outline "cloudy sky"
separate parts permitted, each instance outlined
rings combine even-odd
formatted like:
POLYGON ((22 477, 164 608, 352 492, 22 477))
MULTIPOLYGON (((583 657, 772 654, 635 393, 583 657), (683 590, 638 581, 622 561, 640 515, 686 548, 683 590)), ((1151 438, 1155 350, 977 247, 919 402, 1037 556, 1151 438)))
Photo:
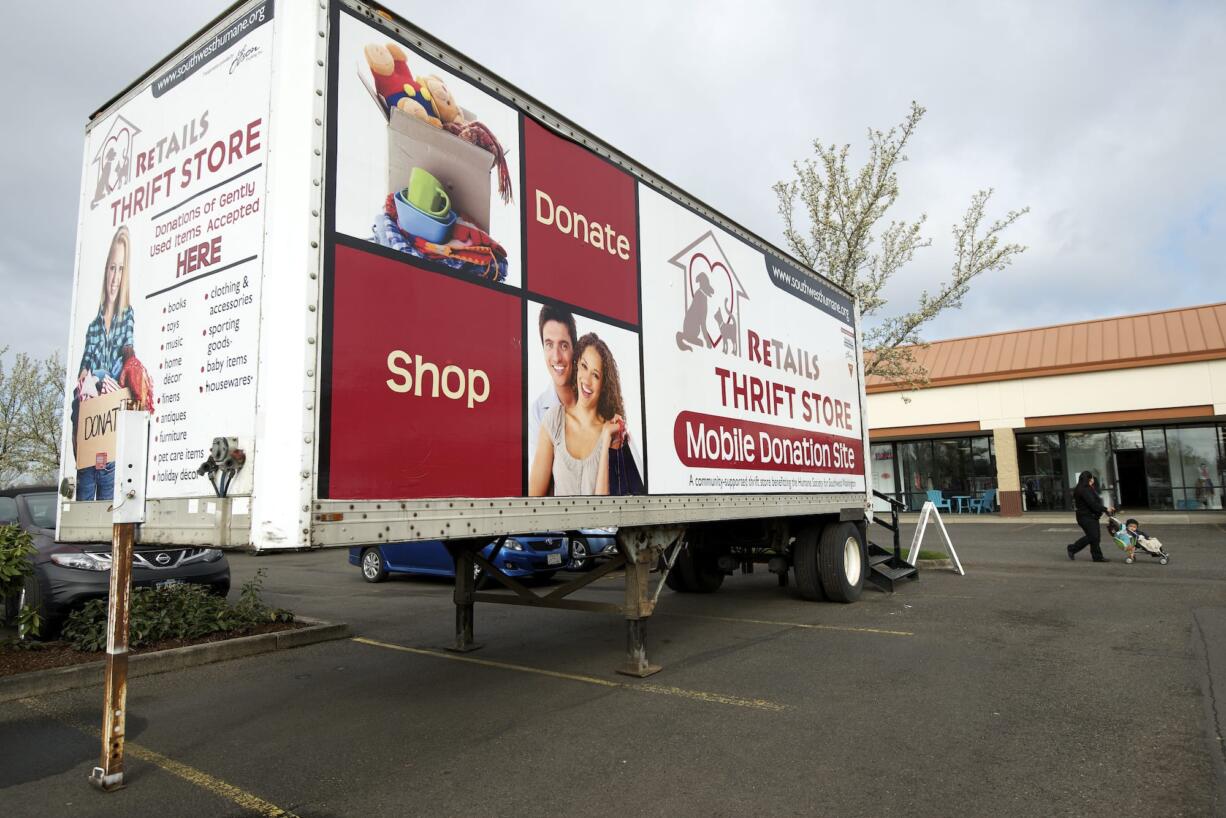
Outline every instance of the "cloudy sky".
MULTIPOLYGON (((933 339, 1223 300, 1226 250, 1226 5, 1220 2, 861 2, 621 0, 609 3, 387 0, 389 6, 762 236, 782 241, 771 185, 808 153, 815 137, 863 148, 867 126, 886 128, 902 119, 912 98, 929 108, 901 173, 900 218, 926 213, 933 243, 887 289, 894 309, 904 309, 922 288, 936 286, 952 264, 949 229, 977 188, 993 186, 995 213, 1026 205, 1032 210, 1011 235, 1031 248, 1011 269, 979 280, 962 310, 944 314, 925 334, 933 339)), ((0 224, 0 282, 6 295, 0 345, 39 354, 65 347, 84 125, 90 113, 222 10, 226 3, 113 0, 104 6, 82 0, 59 4, 53 16, 35 2, 6 5, 0 57, 9 126, 0 135, 4 217, 0 224)))

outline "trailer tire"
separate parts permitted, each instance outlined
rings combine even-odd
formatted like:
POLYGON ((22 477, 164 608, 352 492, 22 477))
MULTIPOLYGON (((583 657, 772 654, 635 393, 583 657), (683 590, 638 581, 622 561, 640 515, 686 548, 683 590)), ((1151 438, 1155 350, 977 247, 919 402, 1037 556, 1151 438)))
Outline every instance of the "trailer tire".
POLYGON ((672 591, 685 594, 688 590, 681 575, 680 567, 676 564, 680 559, 680 553, 670 570, 666 562, 662 557, 659 564, 661 570, 669 570, 665 577, 665 584, 672 591))
POLYGON ((362 576, 367 582, 376 583, 384 581, 388 575, 386 564, 378 547, 365 548, 361 553, 360 562, 362 576))
POLYGON ((725 576, 716 564, 716 560, 703 553, 695 552, 692 546, 679 553, 672 569, 666 579, 666 584, 675 591, 683 593, 713 593, 721 587, 725 576))
POLYGON ((863 538, 859 528, 851 522, 843 522, 836 525, 829 525, 822 531, 818 553, 819 569, 822 587, 829 600, 842 603, 854 602, 860 598, 868 567, 863 538))
POLYGON ((818 542, 823 530, 820 526, 810 526, 800 530, 792 547, 793 557, 793 566, 797 588, 802 598, 811 601, 822 601, 826 599, 822 584, 818 550, 818 542))

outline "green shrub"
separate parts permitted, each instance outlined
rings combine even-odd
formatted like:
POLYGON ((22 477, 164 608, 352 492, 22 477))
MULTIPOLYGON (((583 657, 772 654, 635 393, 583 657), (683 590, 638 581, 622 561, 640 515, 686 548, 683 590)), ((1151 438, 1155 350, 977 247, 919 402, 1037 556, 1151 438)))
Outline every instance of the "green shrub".
MULTIPOLYGON (((19 595, 27 577, 34 572, 32 557, 36 552, 31 534, 15 524, 0 526, 0 624, 7 624, 8 599, 19 595)), ((36 611, 27 604, 16 615, 19 639, 24 641, 27 636, 37 636, 41 630, 41 619, 36 611)))
MULTIPOLYGON (((220 632, 243 632, 263 624, 294 621, 292 612, 267 606, 260 597, 265 569, 260 569, 254 578, 243 585, 237 602, 232 605, 203 586, 187 584, 153 588, 134 588, 130 597, 129 646, 134 648, 169 639, 194 639, 220 632)), ((94 599, 68 616, 61 637, 79 651, 102 651, 107 645, 107 599, 94 599)))
POLYGON ((33 565, 30 558, 35 552, 32 535, 15 524, 0 526, 0 599, 19 594, 24 582, 24 578, 33 572, 33 565))

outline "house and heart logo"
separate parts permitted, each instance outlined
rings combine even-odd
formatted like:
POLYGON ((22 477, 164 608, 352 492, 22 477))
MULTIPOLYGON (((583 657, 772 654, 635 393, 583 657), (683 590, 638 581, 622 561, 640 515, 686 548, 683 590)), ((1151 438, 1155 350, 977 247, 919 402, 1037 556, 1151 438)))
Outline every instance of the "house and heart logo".
POLYGON ((741 355, 741 303, 748 299, 748 295, 712 231, 707 231, 670 259, 669 263, 682 270, 684 299, 681 330, 674 336, 680 350, 689 351, 698 348, 719 349, 723 354, 741 355))
POLYGON ((142 131, 122 116, 117 114, 91 163, 95 166, 95 189, 90 205, 91 210, 113 192, 129 182, 132 177, 132 160, 134 152, 134 139, 142 131))

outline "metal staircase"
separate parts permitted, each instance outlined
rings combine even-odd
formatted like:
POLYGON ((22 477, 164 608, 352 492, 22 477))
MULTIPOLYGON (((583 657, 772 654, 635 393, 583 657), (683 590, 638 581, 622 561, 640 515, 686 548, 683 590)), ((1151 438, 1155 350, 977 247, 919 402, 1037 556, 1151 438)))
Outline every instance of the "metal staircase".
POLYGON ((899 519, 898 512, 904 506, 901 502, 875 490, 872 495, 887 502, 890 507, 890 518, 888 523, 880 514, 874 514, 874 522, 891 531, 893 539, 893 550, 891 551, 871 541, 867 542, 868 562, 870 571, 866 579, 884 590, 893 593, 897 582, 907 579, 919 581, 918 568, 902 559, 900 547, 899 519))

